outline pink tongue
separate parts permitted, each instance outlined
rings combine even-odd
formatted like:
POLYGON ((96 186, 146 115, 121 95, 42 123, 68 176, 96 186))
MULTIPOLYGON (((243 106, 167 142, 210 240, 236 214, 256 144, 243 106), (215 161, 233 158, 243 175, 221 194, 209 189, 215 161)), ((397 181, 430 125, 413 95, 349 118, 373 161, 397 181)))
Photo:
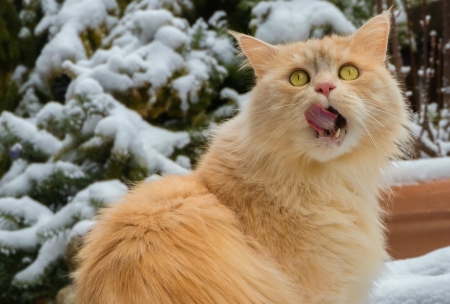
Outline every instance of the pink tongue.
POLYGON ((306 120, 315 130, 321 133, 325 130, 330 130, 334 129, 334 126, 337 115, 324 109, 320 104, 313 104, 305 113, 306 120))

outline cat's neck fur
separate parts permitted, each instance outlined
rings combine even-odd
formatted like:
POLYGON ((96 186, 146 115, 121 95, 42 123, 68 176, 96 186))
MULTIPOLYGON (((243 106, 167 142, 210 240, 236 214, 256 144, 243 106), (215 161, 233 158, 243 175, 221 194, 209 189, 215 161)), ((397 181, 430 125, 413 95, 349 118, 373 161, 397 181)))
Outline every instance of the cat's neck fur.
POLYGON ((365 213, 370 210, 379 210, 377 199, 379 192, 384 186, 381 169, 389 165, 389 160, 375 149, 371 148, 358 147, 353 151, 334 160, 324 163, 311 159, 306 155, 290 155, 281 147, 275 147, 268 142, 266 138, 255 138, 248 126, 248 115, 245 111, 221 127, 208 152, 204 157, 197 171, 209 189, 225 199, 227 195, 223 184, 232 183, 247 184, 250 188, 259 189, 266 192, 272 203, 294 210, 308 208, 308 203, 321 203, 326 204, 331 201, 340 204, 342 208, 350 208, 365 213))

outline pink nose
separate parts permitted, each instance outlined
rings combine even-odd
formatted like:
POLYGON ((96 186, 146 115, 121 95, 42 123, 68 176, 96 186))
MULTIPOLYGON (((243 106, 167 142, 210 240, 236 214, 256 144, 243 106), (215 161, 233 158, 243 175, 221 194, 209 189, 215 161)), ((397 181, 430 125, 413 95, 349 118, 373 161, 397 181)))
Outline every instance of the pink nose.
POLYGON ((331 82, 321 82, 316 85, 315 90, 319 93, 321 93, 327 97, 329 96, 331 90, 335 88, 335 85, 331 82))

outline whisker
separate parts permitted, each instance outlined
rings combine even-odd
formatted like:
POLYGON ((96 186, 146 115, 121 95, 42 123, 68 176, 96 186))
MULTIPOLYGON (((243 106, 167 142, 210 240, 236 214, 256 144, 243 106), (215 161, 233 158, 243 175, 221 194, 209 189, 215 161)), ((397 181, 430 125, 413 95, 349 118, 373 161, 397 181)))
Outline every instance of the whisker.
POLYGON ((367 133, 371 139, 378 151, 381 157, 381 151, 387 158, 388 156, 384 150, 379 147, 379 146, 375 141, 370 133, 368 129, 364 123, 360 118, 355 118, 360 122, 367 133))
MULTIPOLYGON (((374 117, 368 113, 365 113, 365 115, 367 115, 374 120, 382 127, 393 137, 394 137, 392 133, 388 130, 387 129, 387 128, 374 117)), ((375 126, 382 134, 385 139, 387 140, 386 136, 385 138, 383 133, 384 132, 382 132, 375 126)), ((380 117, 378 116, 378 118, 382 118, 380 117)))
MULTIPOLYGON (((363 113, 366 115, 367 115, 373 119, 385 129, 386 129, 386 131, 390 133, 392 135, 386 128, 373 117, 369 114, 367 113, 363 113)), ((385 139, 387 141, 389 140, 385 137, 384 132, 382 132, 374 123, 374 126, 381 134, 385 139)))
POLYGON ((382 113, 390 115, 392 115, 392 113, 385 110, 369 104, 367 102, 364 106, 379 112, 382 113))

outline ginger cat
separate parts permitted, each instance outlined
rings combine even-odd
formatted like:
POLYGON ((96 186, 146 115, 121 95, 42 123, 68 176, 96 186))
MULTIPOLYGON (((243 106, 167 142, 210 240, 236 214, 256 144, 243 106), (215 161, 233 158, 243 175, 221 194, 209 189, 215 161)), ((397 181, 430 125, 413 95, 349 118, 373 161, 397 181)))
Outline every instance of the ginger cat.
POLYGON ((98 223, 86 238, 86 244, 79 256, 83 264, 75 275, 77 304, 109 303, 328 303, 357 304, 366 300, 381 265, 387 259, 382 212, 378 200, 385 185, 381 171, 393 160, 403 155, 400 147, 409 144, 408 114, 401 91, 385 65, 390 19, 387 13, 373 18, 354 34, 347 37, 334 36, 283 45, 270 45, 247 35, 233 33, 258 78, 251 100, 238 115, 221 126, 195 172, 187 176, 171 176, 137 186, 120 202, 101 210, 98 223))

